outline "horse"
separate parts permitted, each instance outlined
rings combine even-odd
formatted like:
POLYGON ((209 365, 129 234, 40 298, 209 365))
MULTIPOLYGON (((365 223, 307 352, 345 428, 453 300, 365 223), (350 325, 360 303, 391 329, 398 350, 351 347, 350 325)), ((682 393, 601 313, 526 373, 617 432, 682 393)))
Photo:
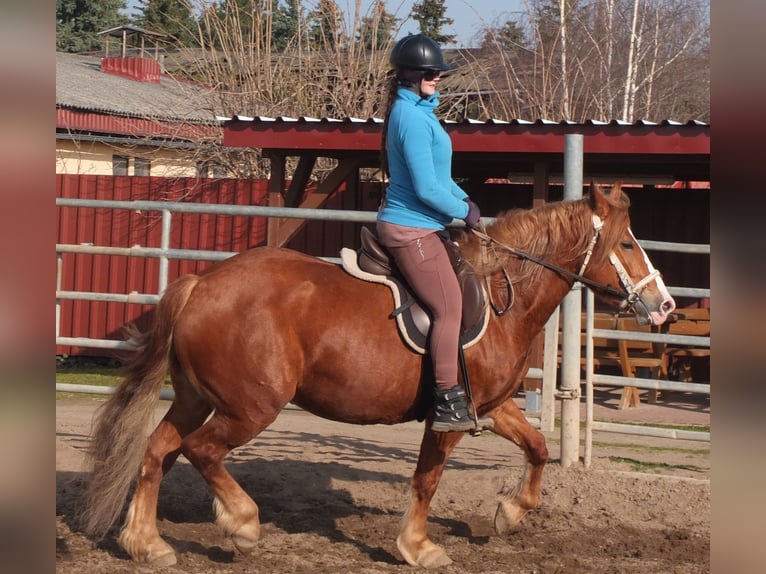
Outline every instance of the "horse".
MULTIPOLYGON (((431 568, 451 563, 446 550, 429 539, 426 526, 430 503, 436 491, 448 457, 466 433, 432 431, 431 362, 405 346, 391 316, 391 294, 385 286, 353 278, 337 264, 287 249, 264 246, 241 252, 196 274, 182 276, 169 285, 157 306, 151 328, 142 334, 133 329, 131 337, 135 350, 124 366, 124 379, 95 415, 80 521, 85 535, 98 540, 107 535, 119 518, 132 487, 134 491, 116 541, 134 561, 162 566, 176 563, 175 550, 161 538, 156 524, 160 482, 181 453, 202 476, 214 495, 215 521, 242 554, 253 551, 260 534, 259 507, 225 469, 224 456, 265 430, 289 402, 322 418, 362 425, 424 421, 424 431, 411 486, 411 497, 395 542, 402 557, 410 565, 431 568), (171 406, 149 437, 147 430, 169 370, 174 396, 171 406)), ((581 199, 553 202, 530 210, 516 209, 500 214, 480 232, 459 228, 453 234, 463 257, 486 282, 488 300, 505 301, 508 311, 492 313, 482 338, 463 352, 475 412, 497 434, 521 447, 526 461, 516 488, 502 495, 494 517, 494 529, 501 534, 515 528, 540 502, 543 470, 549 456, 545 439, 527 420, 513 399, 527 370, 531 343, 577 279, 586 283, 605 305, 633 313, 639 324, 662 324, 676 304, 630 229, 629 199, 618 183, 606 188, 592 182, 588 193, 581 199)))

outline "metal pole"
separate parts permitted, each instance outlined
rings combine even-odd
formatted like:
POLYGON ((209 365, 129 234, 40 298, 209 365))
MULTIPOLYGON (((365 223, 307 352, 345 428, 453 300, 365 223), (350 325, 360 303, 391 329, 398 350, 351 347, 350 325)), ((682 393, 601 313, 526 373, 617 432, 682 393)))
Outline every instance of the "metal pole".
MULTIPOLYGON (((57 293, 61 291, 62 283, 63 259, 63 253, 57 253, 57 266, 56 287, 57 293)), ((61 319, 61 300, 58 296, 56 299, 56 326, 55 324, 56 331, 55 335, 58 339, 61 333, 60 331, 61 319)))
POLYGON ((586 327, 586 364, 585 368, 586 402, 585 441, 584 464, 586 468, 591 466, 592 460, 593 427, 594 415, 594 397, 593 380, 594 358, 593 341, 594 313, 595 303, 593 291, 588 290, 586 293, 586 314, 587 318, 586 327))
MULTIPOLYGON (((561 465, 565 468, 579 461, 580 387, 581 286, 577 283, 566 296, 561 304, 562 312, 562 364, 559 396, 562 400, 561 415, 561 465)), ((582 197, 583 164, 583 136, 579 134, 570 134, 565 136, 564 170, 564 200, 575 200, 582 197)))
MULTIPOLYGON (((172 215, 170 210, 164 209, 162 213, 161 244, 160 246, 162 251, 165 252, 170 248, 170 244, 172 221, 172 215)), ((169 260, 167 254, 163 253, 159 260, 158 294, 162 295, 167 287, 168 282, 169 260)))

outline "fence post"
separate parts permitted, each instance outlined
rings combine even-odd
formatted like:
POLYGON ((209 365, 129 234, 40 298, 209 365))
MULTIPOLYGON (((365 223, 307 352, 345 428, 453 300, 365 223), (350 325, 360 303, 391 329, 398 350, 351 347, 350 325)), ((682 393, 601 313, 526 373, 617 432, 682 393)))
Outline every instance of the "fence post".
MULTIPOLYGON (((62 290, 63 257, 62 253, 57 252, 56 291, 57 294, 62 290)), ((55 335, 58 339, 61 333, 61 300, 57 295, 56 300, 56 331, 55 335)))
MULTIPOLYGON (((580 373, 581 285, 577 282, 571 291, 567 294, 562 303, 562 351, 561 382, 558 395, 562 399, 561 416, 561 466, 566 468, 579 461, 580 389, 580 373)), ((574 200, 582 197, 583 164, 583 136, 579 134, 567 134, 565 138, 564 169, 564 200, 574 200)))
POLYGON ((556 384, 559 338, 560 309, 558 305, 544 327, 544 344, 542 390, 542 406, 540 420, 540 431, 551 432, 555 430, 556 384))
POLYGON ((161 241, 160 247, 163 252, 159 259, 158 289, 157 293, 161 296, 167 287, 168 283, 169 261, 166 251, 170 249, 172 222, 172 215, 171 211, 167 209, 162 209, 162 216, 161 241))

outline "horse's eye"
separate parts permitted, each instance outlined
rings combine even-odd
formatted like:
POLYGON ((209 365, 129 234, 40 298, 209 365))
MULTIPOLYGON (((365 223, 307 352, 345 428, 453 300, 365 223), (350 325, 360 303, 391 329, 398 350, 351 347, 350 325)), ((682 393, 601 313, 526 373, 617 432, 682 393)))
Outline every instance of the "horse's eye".
POLYGON ((630 241, 624 241, 620 243, 620 247, 624 250, 629 251, 633 250, 633 243, 630 241))

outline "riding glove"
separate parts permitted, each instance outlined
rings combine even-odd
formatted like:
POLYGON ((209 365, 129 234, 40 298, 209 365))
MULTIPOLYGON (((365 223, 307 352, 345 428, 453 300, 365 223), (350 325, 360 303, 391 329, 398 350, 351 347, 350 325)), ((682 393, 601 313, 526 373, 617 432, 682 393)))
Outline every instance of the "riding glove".
POLYGON ((475 229, 477 226, 481 217, 479 208, 477 204, 472 201, 468 198, 464 198, 464 200, 468 205, 468 212, 464 219, 465 225, 471 229, 475 229))

